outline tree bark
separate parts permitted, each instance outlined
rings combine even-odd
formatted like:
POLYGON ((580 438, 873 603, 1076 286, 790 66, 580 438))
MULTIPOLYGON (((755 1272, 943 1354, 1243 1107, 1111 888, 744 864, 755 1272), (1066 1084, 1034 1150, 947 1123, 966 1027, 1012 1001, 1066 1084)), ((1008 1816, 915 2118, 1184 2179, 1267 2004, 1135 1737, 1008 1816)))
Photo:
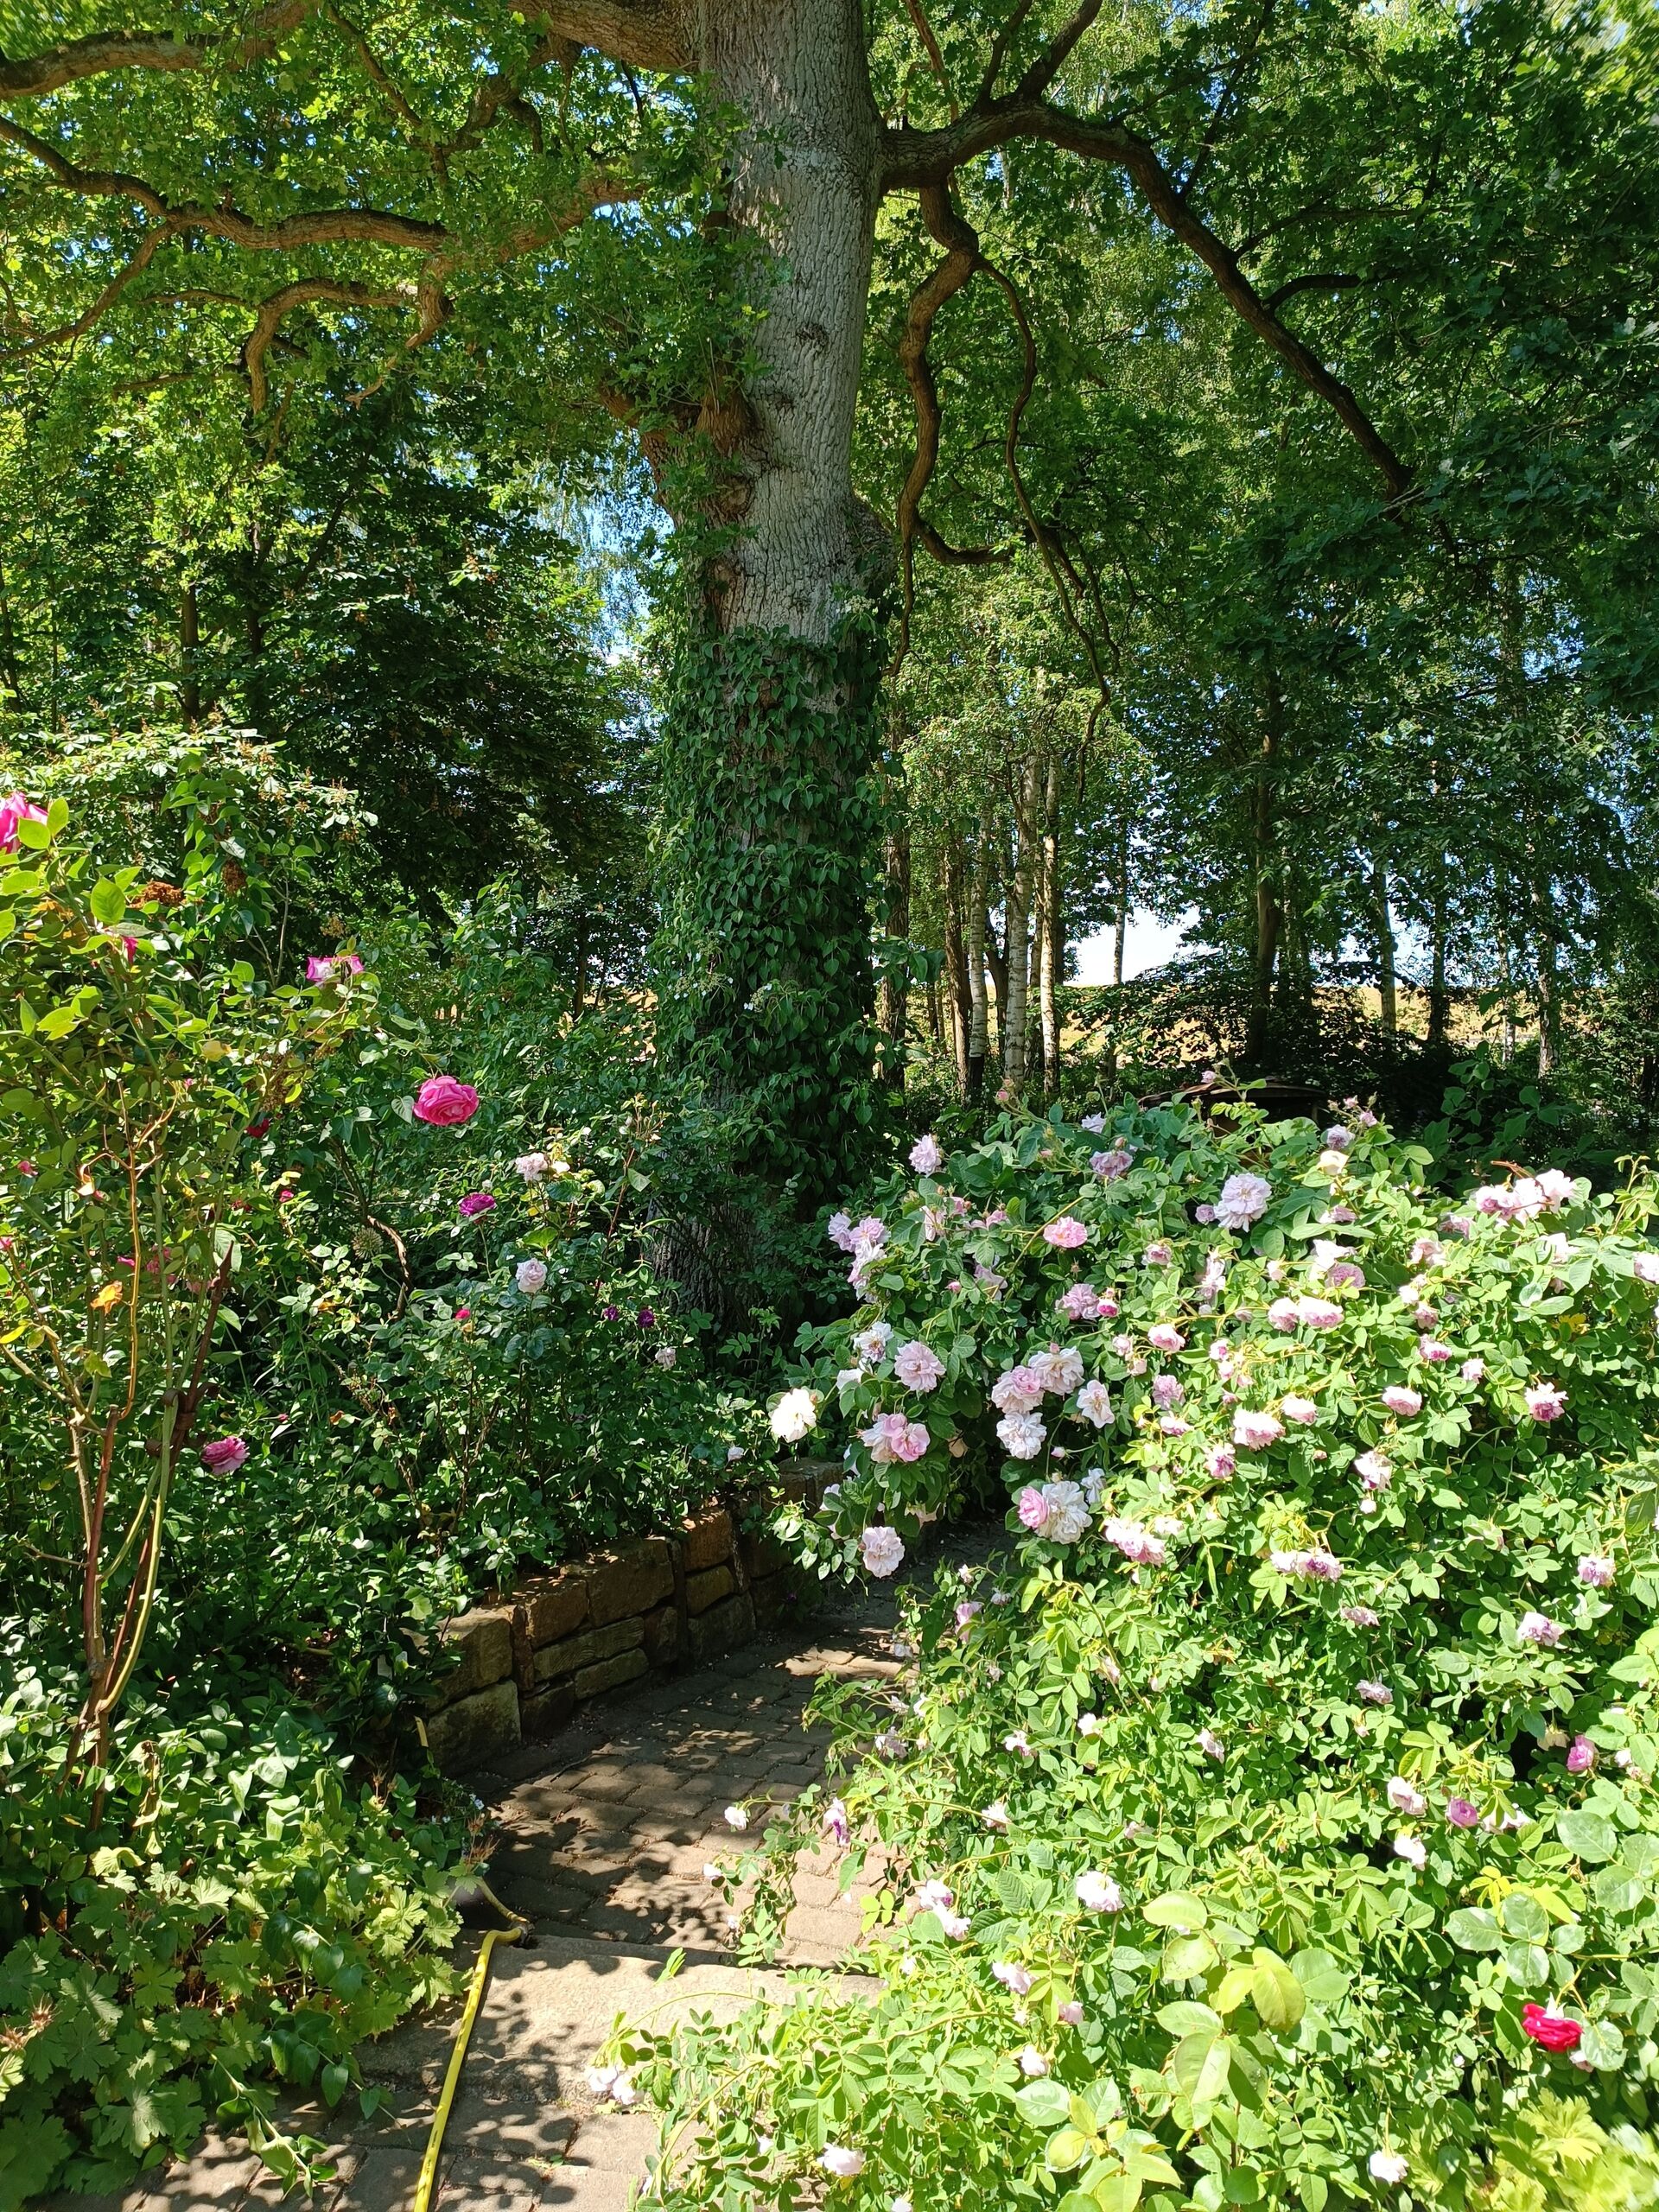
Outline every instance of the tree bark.
POLYGON ((1015 1102, 1024 1090, 1027 1075, 1027 1033, 1032 918, 1041 844, 1042 798, 1046 785, 1043 757, 1034 753, 1017 768, 1014 777, 1014 854, 1005 906, 1004 956, 1007 968, 1006 1020, 1002 1026, 1002 1080, 1000 1095, 1007 1103, 1015 1102))
POLYGON ((197 593, 194 582, 185 582, 181 592, 179 639, 181 676, 180 702, 182 719, 193 726, 200 718, 201 709, 199 670, 200 626, 197 593))
MULTIPOLYGON (((883 1050, 886 1079, 899 1091, 903 1090, 908 1005, 907 973, 893 973, 890 968, 883 974, 880 995, 880 1026, 886 1041, 883 1050)), ((888 940, 907 940, 910 933, 911 885, 911 847, 908 828, 901 825, 890 833, 886 843, 886 933, 888 940)))
POLYGON ((1126 816, 1120 831, 1116 887, 1117 909, 1114 931, 1113 980, 1115 988, 1121 988, 1124 980, 1127 928, 1129 907, 1129 874, 1130 836, 1129 825, 1126 816))
POLYGON ((1039 990, 1042 1033, 1044 1097, 1051 1103, 1058 1095, 1060 1085, 1060 1033, 1058 994, 1064 967, 1065 933, 1060 827, 1061 767, 1058 756, 1051 757, 1047 775, 1043 855, 1043 872, 1045 890, 1039 990))
POLYGON ((1246 1058, 1250 1069, 1260 1071, 1271 1028, 1273 985, 1282 921, 1282 910, 1276 886, 1274 849, 1274 789, 1281 739, 1282 701, 1275 679, 1269 676, 1265 704, 1263 731, 1251 810, 1253 874, 1255 888, 1255 938, 1252 995, 1246 1042, 1246 1058))
POLYGON ((982 817, 974 865, 967 888, 966 939, 967 977, 969 996, 969 1039, 964 1096, 969 1104, 977 1103, 982 1095, 984 1072, 989 1048, 987 980, 989 820, 982 817))
POLYGON ((1431 1049, 1446 1046, 1449 1020, 1449 995, 1446 964, 1448 912, 1446 861, 1442 855, 1436 863, 1431 917, 1431 970, 1426 1043, 1431 1049))
MULTIPOLYGON (((945 911, 945 972, 952 1016, 952 1036, 960 1096, 965 1100, 969 1096, 972 1079, 970 1060, 975 1020, 975 1006, 969 967, 969 950, 963 919, 965 860, 961 836, 953 830, 946 838, 944 854, 944 884, 945 911)), ((982 1003, 983 976, 982 955, 979 991, 982 1003)))
POLYGON ((1397 1034, 1398 1016, 1395 944, 1390 909, 1389 880, 1385 863, 1380 859, 1374 860, 1372 879, 1373 904, 1376 927, 1381 1027, 1390 1038, 1397 1034))

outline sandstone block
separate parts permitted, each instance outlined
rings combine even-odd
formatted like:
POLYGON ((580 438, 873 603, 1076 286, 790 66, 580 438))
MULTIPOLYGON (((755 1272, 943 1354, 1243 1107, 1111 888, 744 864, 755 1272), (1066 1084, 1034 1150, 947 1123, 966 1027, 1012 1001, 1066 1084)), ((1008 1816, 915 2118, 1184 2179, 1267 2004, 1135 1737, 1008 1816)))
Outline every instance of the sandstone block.
POLYGON ((537 1649, 534 1656, 534 1681, 537 1688, 639 1647, 644 1641, 645 1627, 643 1618, 634 1617, 589 1630, 537 1649))
POLYGON ((748 1593, 743 1592, 729 1597, 688 1622, 690 1656, 700 1663, 735 1648, 753 1636, 755 1624, 754 1607, 748 1593))
POLYGON ((579 1701, 573 1687, 567 1681, 533 1693, 521 1700, 521 1726, 526 1740, 537 1740, 551 1735, 567 1725, 575 1714, 579 1701))
POLYGON ((683 1523, 683 1564, 688 1575, 709 1570, 729 1561, 733 1552, 734 1533, 731 1516, 724 1508, 712 1508, 683 1523))
POLYGON ((579 1569, 572 1568, 526 1579, 514 1593, 514 1630, 533 1648, 574 1634, 588 1619, 588 1598, 587 1576, 579 1569))
POLYGON ((573 1687, 577 1698, 585 1699, 601 1694, 636 1679, 648 1670, 648 1663, 643 1649, 634 1649, 585 1669, 575 1677, 573 1687))
POLYGON ((781 1464, 774 1472, 771 1486, 777 1496, 796 1501, 817 1495, 824 1484, 839 1480, 847 1471, 842 1464, 834 1460, 802 1459, 781 1464))
POLYGON ((634 1614, 644 1615, 671 1593, 675 1582, 670 1547, 662 1537, 650 1537, 624 1551, 594 1560, 587 1572, 590 1619, 601 1627, 634 1614))
POLYGON ((505 1679, 513 1670, 510 1616, 504 1609, 478 1608, 444 1622, 438 1633, 442 1643, 459 1653, 459 1665, 436 1684, 426 1710, 435 1710, 505 1679))
POLYGON ((446 1773, 461 1773, 522 1742, 521 1719, 517 1685, 510 1680, 504 1680, 459 1699, 426 1720, 428 1746, 436 1764, 446 1773))
POLYGON ((670 1662, 681 1656, 681 1624, 678 1611, 671 1603, 657 1609, 644 1618, 644 1648, 648 1660, 653 1666, 670 1662))
POLYGON ((699 1573, 687 1574, 685 1589, 687 1611, 694 1616, 706 1612, 712 1605, 730 1596, 735 1587, 734 1577, 729 1566, 719 1565, 699 1573))
POLYGON ((746 1571, 752 1580, 774 1575, 785 1570, 791 1563, 791 1554, 763 1527, 744 1532, 741 1539, 741 1554, 746 1571))

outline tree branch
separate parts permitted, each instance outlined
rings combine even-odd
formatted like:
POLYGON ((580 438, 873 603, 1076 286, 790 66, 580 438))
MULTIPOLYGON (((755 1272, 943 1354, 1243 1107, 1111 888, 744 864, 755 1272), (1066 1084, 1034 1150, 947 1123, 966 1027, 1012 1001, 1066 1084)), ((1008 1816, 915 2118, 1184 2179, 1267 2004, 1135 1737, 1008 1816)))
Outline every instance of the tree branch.
MULTIPOLYGON (((406 307, 417 302, 416 287, 410 285, 378 289, 348 280, 318 278, 296 281, 279 289, 259 304, 254 327, 241 347, 240 359, 249 384, 251 404, 256 413, 263 412, 269 398, 264 359, 284 317, 297 307, 317 300, 365 308, 406 307)), ((407 342, 409 351, 425 341, 437 326, 435 320, 429 330, 424 310, 415 335, 407 342)))
POLYGON ((1394 500, 1404 499, 1414 488, 1414 474, 1363 409, 1354 393, 1280 319, 1245 274, 1237 256, 1185 202, 1149 141, 1121 123, 1077 118, 1039 99, 1027 98, 1023 90, 1003 99, 977 103, 956 125, 932 131, 889 128, 884 134, 883 193, 944 183, 962 165, 1015 138, 1039 139, 1089 160, 1109 162, 1123 169, 1141 192, 1155 217, 1207 268, 1229 304, 1308 390, 1325 404, 1382 475, 1394 500))
POLYGON ((979 262, 978 238, 954 206, 947 184, 925 186, 920 195, 922 213, 931 235, 947 251, 912 295, 898 354, 911 391, 917 423, 916 449, 898 499, 896 517, 901 568, 901 613, 899 641, 889 674, 895 673, 907 654, 913 601, 913 549, 920 502, 937 463, 942 429, 937 385, 926 349, 940 308, 969 283, 979 262))
POLYGON ((662 72, 682 72, 693 67, 695 57, 680 10, 669 0, 511 0, 516 12, 575 47, 592 48, 624 65, 662 72))
POLYGON ((913 27, 925 48, 934 73, 945 92, 952 121, 957 120, 960 111, 943 54, 921 0, 906 0, 906 10, 913 27))
POLYGON ((165 31, 125 31, 96 34, 23 60, 0 60, 0 98, 43 97, 82 79, 126 69, 168 73, 200 69, 213 62, 241 67, 268 56, 284 35, 316 10, 321 0, 276 0, 256 12, 245 28, 192 42, 165 31))
POLYGON ((124 269, 104 288, 92 305, 73 321, 52 330, 29 337, 14 348, 6 349, 20 354, 40 351, 79 338, 94 327, 130 283, 147 268, 160 247, 175 234, 171 225, 165 221, 148 232, 124 269))

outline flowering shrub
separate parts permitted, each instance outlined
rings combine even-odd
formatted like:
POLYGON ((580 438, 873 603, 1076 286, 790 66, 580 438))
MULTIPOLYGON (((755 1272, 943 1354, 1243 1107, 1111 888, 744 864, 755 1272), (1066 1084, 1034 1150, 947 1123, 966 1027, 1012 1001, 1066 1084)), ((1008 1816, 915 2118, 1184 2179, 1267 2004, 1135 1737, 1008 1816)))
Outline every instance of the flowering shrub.
POLYGON ((661 2198, 675 2208, 787 2202, 823 2188, 850 2208, 1058 2202, 1061 2212, 1255 2204, 1631 2207, 1652 2202, 1659 2167, 1645 2135, 1659 2070, 1659 1765, 1655 1317, 1659 1259, 1643 1236, 1659 1198, 1645 1176, 1611 1198, 1556 1173, 1508 1176, 1450 1208, 1420 1187, 1425 1156, 1355 1112, 1335 1128, 1176 1111, 1117 1115, 1109 1128, 1020 1125, 892 1190, 879 1215, 836 1223, 865 1304, 806 1344, 816 1433, 848 1437, 841 1486, 795 1533, 819 1563, 891 1571, 919 1522, 951 1503, 968 1466, 1001 1470, 1017 1552, 910 1602, 899 1683, 825 1692, 838 1732, 834 1800, 807 1798, 728 1878, 757 1950, 775 1933, 795 1855, 821 1840, 879 1879, 867 1913, 879 1998, 818 1995, 672 2048, 639 2040, 616 2053, 690 2134, 661 2198))

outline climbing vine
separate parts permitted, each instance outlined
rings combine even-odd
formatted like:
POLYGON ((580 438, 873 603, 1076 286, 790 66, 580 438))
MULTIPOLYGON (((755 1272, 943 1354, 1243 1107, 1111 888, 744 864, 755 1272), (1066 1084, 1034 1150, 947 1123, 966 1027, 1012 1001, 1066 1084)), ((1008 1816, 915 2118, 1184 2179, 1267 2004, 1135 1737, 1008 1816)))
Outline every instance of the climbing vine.
POLYGON ((823 645, 775 631, 721 633, 689 621, 674 640, 663 748, 659 873, 665 889, 657 960, 664 1055, 753 1117, 752 1166, 772 1180, 798 1176, 807 1200, 842 1186, 865 1154, 876 1122, 870 928, 880 823, 878 690, 882 658, 878 625, 860 614, 823 645))

